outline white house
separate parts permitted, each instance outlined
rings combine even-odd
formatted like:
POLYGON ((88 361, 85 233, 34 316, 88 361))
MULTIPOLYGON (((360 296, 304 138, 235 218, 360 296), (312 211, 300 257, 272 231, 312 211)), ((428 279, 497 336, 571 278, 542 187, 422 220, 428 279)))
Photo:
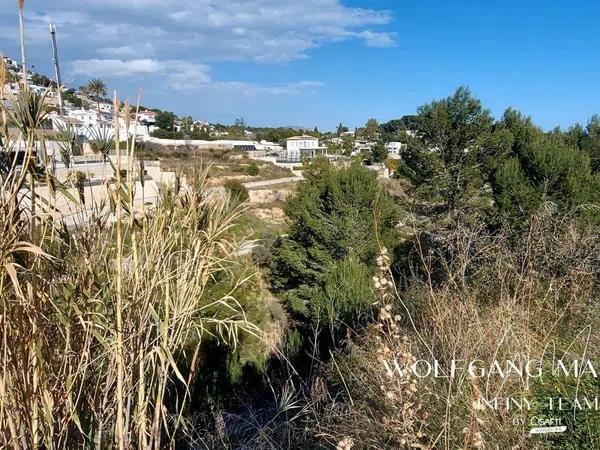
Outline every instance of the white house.
POLYGON ((105 113, 112 114, 114 109, 112 104, 108 102, 102 102, 100 103, 99 104, 99 109, 100 111, 105 113))
POLYGON ((393 159, 398 159, 400 158, 400 154, 403 148, 406 148, 406 144, 404 144, 396 141, 385 144, 385 146, 388 151, 389 157, 393 159))
POLYGON ((376 142, 374 142, 366 140, 356 140, 354 144, 354 147, 352 152, 351 153, 352 156, 358 155, 362 153, 363 152, 370 152, 372 149, 376 144, 376 142))
POLYGON ((256 145, 257 149, 273 152, 278 152, 279 154, 282 150, 282 146, 276 143, 264 140, 261 140, 257 146, 256 145))
POLYGON ((286 147, 285 158, 291 160, 300 160, 305 157, 309 157, 310 158, 315 156, 324 154, 326 148, 319 146, 319 139, 315 137, 307 135, 303 135, 301 136, 294 136, 286 139, 286 147))
POLYGON ((143 110, 145 111, 139 111, 138 115, 137 113, 137 118, 138 122, 144 122, 148 124, 154 124, 156 121, 156 112, 147 110, 143 110))
MULTIPOLYGON (((66 109, 64 117, 55 113, 51 115, 51 118, 54 128, 60 128, 69 125, 74 128, 75 134, 82 136, 88 139, 94 138, 94 136, 103 135, 111 137, 115 135, 114 122, 114 118, 109 114, 104 114, 98 111, 81 109, 66 109)), ((142 124, 131 122, 129 129, 129 136, 143 137, 149 134, 148 127, 142 124)), ((124 118, 119 117, 119 133, 120 139, 124 139, 127 134, 126 124, 124 118)))
POLYGON ((106 129, 110 129, 110 134, 113 135, 113 128, 108 119, 98 112, 93 110, 77 109, 65 109, 65 114, 64 116, 54 113, 50 115, 53 124, 53 128, 59 129, 60 127, 71 126, 75 134, 89 138, 90 138, 94 131, 101 128, 106 129))

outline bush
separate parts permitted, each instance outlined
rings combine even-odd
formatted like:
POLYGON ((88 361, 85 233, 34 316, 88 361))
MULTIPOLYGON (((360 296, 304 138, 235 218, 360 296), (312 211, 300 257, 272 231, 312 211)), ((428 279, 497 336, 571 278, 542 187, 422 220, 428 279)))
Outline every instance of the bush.
POLYGON ((160 128, 157 129, 152 131, 150 135, 153 137, 161 139, 183 139, 185 135, 181 132, 174 131, 170 131, 160 128))
POLYGON ((239 202, 243 202, 247 200, 249 196, 247 188, 238 180, 227 180, 224 184, 224 186, 230 194, 231 198, 239 202))
POLYGON ((247 166, 245 170, 246 174, 252 176, 256 176, 258 175, 260 170, 259 169, 258 165, 255 163, 253 162, 247 166))
POLYGON ((252 253, 252 259, 255 264, 260 267, 267 267, 271 264, 272 260, 272 250, 271 245, 266 244, 264 245, 258 245, 253 248, 252 253))
MULTIPOLYGON (((552 419, 567 427, 567 431, 563 434, 540 436, 540 447, 548 449, 560 448, 590 450, 600 448, 600 411, 585 406, 585 400, 592 401, 600 396, 600 382, 588 374, 582 377, 569 377, 552 375, 550 367, 540 379, 536 379, 533 389, 534 396, 532 400, 534 407, 531 416, 541 420, 552 419), (556 399, 552 411, 548 402, 550 398, 562 398, 565 403, 562 410, 556 407, 556 399), (584 409, 573 409, 573 403, 576 398, 584 409)), ((554 426, 559 424, 550 422, 554 426)), ((530 425, 534 426, 546 426, 544 425, 530 425)))
POLYGON ((336 169, 326 160, 318 158, 307 167, 304 173, 306 181, 299 186, 296 195, 288 198, 284 208, 291 222, 290 234, 276 242, 273 252, 273 262, 271 266, 271 282, 274 288, 284 293, 288 308, 308 323, 326 325, 333 329, 342 323, 349 326, 358 321, 364 306, 371 300, 368 289, 365 285, 375 267, 375 261, 380 243, 392 243, 395 235, 394 222, 398 212, 389 195, 381 189, 373 172, 357 164, 341 169, 336 169))

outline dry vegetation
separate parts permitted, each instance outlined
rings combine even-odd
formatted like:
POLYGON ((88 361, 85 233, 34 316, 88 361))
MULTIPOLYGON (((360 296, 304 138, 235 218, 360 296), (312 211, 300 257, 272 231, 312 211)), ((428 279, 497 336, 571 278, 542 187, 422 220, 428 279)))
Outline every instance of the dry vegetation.
POLYGON ((139 156, 151 160, 160 160, 163 170, 177 172, 185 175, 189 168, 194 165, 211 165, 210 177, 213 183, 222 184, 224 179, 238 179, 242 181, 253 181, 266 180, 293 176, 290 170, 263 161, 250 159, 245 151, 226 149, 202 149, 192 146, 167 146, 150 143, 143 143, 139 156))
MULTIPOLYGON (((453 210, 438 212, 448 201, 424 174, 419 189, 406 178, 380 185, 375 174, 355 163, 340 169, 319 158, 305 168, 305 182, 282 187, 295 193, 287 198, 264 196, 262 208, 285 212, 286 219, 268 223, 247 212, 242 196, 249 193, 239 182, 228 183, 229 194, 214 196, 209 177, 279 178, 290 173, 227 151, 136 147, 135 137, 125 138, 125 157, 119 150, 119 135, 95 146, 101 152, 117 144, 117 162, 105 185, 111 201, 93 205, 90 215, 70 226, 51 213, 60 195, 77 206, 78 202, 56 178, 39 129, 49 113, 44 97, 24 89, 12 101, 13 109, 1 108, 0 197, 0 448, 19 449, 104 448, 263 449, 443 449, 600 448, 600 419, 597 411, 559 413, 571 432, 563 437, 531 437, 528 418, 558 415, 538 405, 528 410, 489 409, 481 399, 515 397, 534 401, 561 394, 600 396, 598 377, 570 379, 485 376, 475 377, 462 370, 456 377, 403 375, 396 371, 419 360, 438 361, 443 368, 454 361, 480 361, 487 370, 491 361, 568 360, 600 357, 598 282, 600 275, 600 237, 595 207, 582 205, 567 191, 561 207, 526 195, 531 213, 514 228, 495 221, 484 223, 493 201, 471 203, 491 193, 473 171, 457 180, 481 181, 472 191, 451 189, 453 210), (184 177, 186 188, 163 186, 156 205, 133 208, 137 158, 155 157, 184 177), (412 200, 429 192, 418 217, 411 216, 412 200), (16 164, 17 137, 24 143, 23 165, 16 164), (41 183, 52 187, 50 199, 35 194, 41 183), (240 248, 250 237, 260 239, 261 246, 240 248), (19 136, 8 129, 9 122, 18 126, 19 136)), ((507 193, 503 205, 509 211, 523 212, 507 193)), ((442 175, 453 172, 433 161, 442 175)), ((125 104, 123 117, 130 121, 130 106, 125 104)), ((523 173, 517 181, 531 191, 523 173)), ((0 86, 7 74, 0 65, 0 86)), ((546 146, 535 151, 545 159, 546 146)), ((114 111, 122 110, 115 94, 114 111)), ((85 183, 73 175, 72 184, 85 183)))
MULTIPOLYGON (((557 220, 548 214, 538 218, 516 246, 510 245, 500 237, 486 235, 480 231, 457 230, 434 251, 418 255, 426 269, 404 292, 399 293, 385 267, 377 282, 382 300, 378 323, 350 345, 348 352, 337 360, 330 370, 336 396, 332 395, 321 405, 318 432, 333 443, 345 439, 356 444, 355 448, 562 448, 560 442, 529 436, 529 419, 548 412, 539 408, 519 410, 514 404, 509 411, 503 405, 506 398, 541 400, 540 387, 544 385, 551 396, 567 392, 555 380, 513 376, 505 378, 489 374, 491 360, 523 362, 541 360, 548 368, 555 359, 575 360, 583 357, 598 358, 597 334, 591 331, 598 326, 598 299, 594 281, 600 270, 598 255, 599 236, 593 228, 583 229, 568 221, 557 220), (441 362, 447 376, 450 360, 478 361, 489 373, 476 379, 464 371, 454 378, 401 376, 394 370, 394 360, 404 367, 420 359, 441 362), (446 250, 455 252, 443 281, 435 281, 434 266, 448 262, 446 250), (499 398, 498 411, 487 407, 484 400, 499 398), (524 423, 514 424, 514 417, 524 417, 524 423)), ((579 445, 598 445, 597 412, 577 412, 581 427, 589 427, 579 445), (595 427, 585 423, 590 414, 595 427)), ((584 390, 582 381, 580 396, 598 394, 598 387, 584 390)), ((580 382, 572 378, 563 382, 577 386, 580 382)))
MULTIPOLYGON (((127 160, 122 161, 118 151, 114 177, 106 187, 112 192, 111 204, 96 207, 91 223, 84 222, 71 230, 44 213, 51 207, 52 199, 37 198, 34 185, 42 180, 55 187, 57 196, 66 191, 53 176, 50 164, 38 153, 43 144, 34 134, 48 113, 44 98, 23 89, 10 111, 2 110, 4 161, 0 199, 0 278, 1 316, 0 443, 9 448, 132 448, 164 448, 186 433, 189 387, 197 374, 200 346, 207 337, 235 347, 241 332, 259 337, 262 329, 248 321, 244 310, 231 294, 251 276, 239 277, 229 291, 216 295, 210 289, 219 275, 229 273, 236 244, 229 231, 242 210, 227 200, 216 203, 204 194, 206 171, 189 176, 191 190, 179 196, 166 189, 155 207, 137 214, 133 209, 132 174, 136 140, 127 141, 127 160), (8 118, 19 124, 25 145, 24 166, 16 168, 15 145, 7 131, 8 118), (43 165, 38 165, 33 154, 37 151, 43 165), (123 178, 121 168, 128 167, 123 178)), ((6 72, 0 68, 0 86, 6 72)), ((115 96, 115 111, 120 105, 115 96)))

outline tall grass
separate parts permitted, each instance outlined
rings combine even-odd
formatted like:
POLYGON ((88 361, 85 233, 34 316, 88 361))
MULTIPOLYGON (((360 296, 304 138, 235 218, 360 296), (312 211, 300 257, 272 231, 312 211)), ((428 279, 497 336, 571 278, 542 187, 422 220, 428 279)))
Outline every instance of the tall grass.
MULTIPOLYGON (((423 236, 416 234, 413 249, 421 270, 412 274, 410 285, 399 292, 384 262, 382 274, 374 281, 382 299, 379 321, 359 338, 349 343, 349 350, 339 355, 327 372, 331 393, 315 410, 315 419, 311 423, 316 442, 327 442, 340 448, 447 448, 546 448, 547 442, 529 435, 529 421, 536 413, 535 409, 502 406, 505 399, 547 402, 547 398, 537 398, 536 389, 543 385, 547 395, 559 396, 563 388, 552 379, 511 376, 503 377, 489 373, 492 361, 541 361, 548 367, 557 359, 598 358, 597 336, 593 331, 598 325, 597 283, 600 278, 600 235, 594 226, 574 221, 572 215, 558 216, 552 211, 543 211, 531 219, 531 228, 517 238, 498 233, 493 235, 482 229, 458 228, 435 241, 435 246, 426 247, 423 236), (394 371, 394 361, 407 368, 417 360, 438 361, 448 369, 451 360, 463 362, 475 361, 488 372, 485 377, 472 377, 464 370, 451 378, 443 368, 444 377, 400 375, 394 371), (484 404, 497 398, 500 406, 495 411, 484 404), (523 418, 523 422, 513 423, 515 417, 523 418), (350 447, 339 442, 353 442, 350 447)), ((584 442, 592 448, 598 445, 596 428, 586 425, 598 419, 597 413, 588 423, 586 413, 580 411, 561 448, 576 448, 584 442), (577 443, 573 436, 582 433, 585 438, 577 443)), ((579 387, 580 380, 571 380, 573 392, 579 387)))
MULTIPOLYGON (((258 336, 261 330, 250 322, 230 291, 216 298, 206 294, 217 276, 226 276, 238 245, 230 232, 243 210, 227 198, 217 201, 205 191, 206 169, 195 174, 187 189, 176 195, 166 187, 156 205, 139 216, 134 209, 135 184, 134 180, 135 138, 127 139, 127 176, 122 176, 121 152, 118 146, 114 181, 107 184, 114 209, 101 212, 113 218, 107 224, 82 221, 73 228, 45 213, 52 209, 51 201, 35 195, 36 184, 47 183, 67 195, 67 190, 34 155, 44 144, 36 133, 47 114, 46 98, 22 89, 10 112, 2 106, 2 159, 10 163, 2 173, 0 196, 0 315, 1 333, 0 362, 0 446, 13 449, 36 448, 164 448, 186 433, 185 415, 190 397, 189 387, 198 373, 200 346, 207 336, 235 347, 240 331, 258 336), (18 165, 12 152, 19 144, 8 132, 8 118, 19 127, 25 147, 24 165, 18 165)), ((115 124, 118 131, 120 104, 115 94, 115 124)), ((0 85, 4 85, 6 70, 0 67, 0 85)), ((128 105, 123 113, 128 129, 130 112, 128 105)))

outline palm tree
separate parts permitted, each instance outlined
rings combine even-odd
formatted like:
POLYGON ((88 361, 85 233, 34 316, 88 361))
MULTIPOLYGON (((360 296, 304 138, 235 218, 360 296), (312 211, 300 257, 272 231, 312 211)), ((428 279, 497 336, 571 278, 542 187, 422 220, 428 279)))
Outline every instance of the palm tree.
POLYGON ((20 37, 21 55, 22 70, 23 82, 23 88, 27 90, 27 74, 25 52, 24 31, 23 14, 24 0, 17 0, 17 6, 19 14, 20 37))
POLYGON ((97 102, 97 107, 99 110, 99 102, 100 98, 106 96, 106 85, 101 79, 93 78, 88 83, 86 87, 87 93, 95 98, 97 102))
POLYGON ((78 89, 78 91, 81 95, 88 96, 89 94, 88 89, 88 85, 84 84, 85 85, 81 85, 78 89))

